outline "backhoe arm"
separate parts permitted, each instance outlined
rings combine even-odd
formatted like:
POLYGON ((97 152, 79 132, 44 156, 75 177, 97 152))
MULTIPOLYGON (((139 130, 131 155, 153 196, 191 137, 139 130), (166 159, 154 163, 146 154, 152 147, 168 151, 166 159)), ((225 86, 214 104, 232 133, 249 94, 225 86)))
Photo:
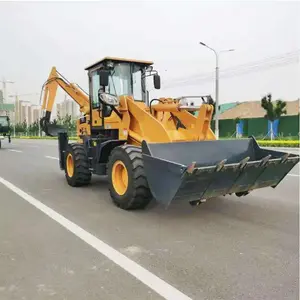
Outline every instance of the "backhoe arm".
POLYGON ((59 85, 80 107, 80 111, 85 115, 90 113, 90 108, 89 97, 75 84, 69 82, 59 74, 59 73, 54 66, 51 71, 48 79, 43 86, 44 91, 42 107, 43 116, 41 120, 41 126, 43 131, 48 135, 53 135, 49 130, 50 119, 57 91, 59 85))

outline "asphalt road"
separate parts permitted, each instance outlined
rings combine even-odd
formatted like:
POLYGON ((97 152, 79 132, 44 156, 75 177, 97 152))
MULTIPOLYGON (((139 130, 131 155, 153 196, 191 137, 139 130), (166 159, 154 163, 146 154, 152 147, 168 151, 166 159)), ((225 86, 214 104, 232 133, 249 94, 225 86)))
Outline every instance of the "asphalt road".
POLYGON ((166 210, 158 206, 151 206, 144 211, 126 212, 114 206, 109 197, 105 178, 94 176, 90 187, 72 188, 68 186, 58 164, 57 141, 15 140, 11 145, 4 141, 0 156, 0 300, 68 299, 77 300, 90 299, 197 299, 201 300, 234 299, 248 299, 297 300, 299 292, 299 165, 295 167, 276 189, 268 188, 256 191, 245 197, 228 196, 209 200, 198 207, 191 207, 187 202, 171 206, 166 210))

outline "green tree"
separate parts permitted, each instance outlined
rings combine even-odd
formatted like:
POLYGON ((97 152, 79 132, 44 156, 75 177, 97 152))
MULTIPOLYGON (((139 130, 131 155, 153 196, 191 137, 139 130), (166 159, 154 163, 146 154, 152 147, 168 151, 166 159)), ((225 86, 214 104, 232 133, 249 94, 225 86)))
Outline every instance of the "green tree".
POLYGON ((54 124, 63 125, 64 118, 61 117, 58 111, 57 115, 57 119, 55 119, 56 123, 54 124))
POLYGON ((34 136, 38 135, 39 127, 38 121, 36 119, 36 121, 28 126, 27 130, 27 134, 33 136, 34 136))
POLYGON ((24 133, 28 132, 27 131, 27 126, 28 128, 26 118, 21 124, 23 134, 24 133))
POLYGON ((21 125, 20 123, 16 123, 15 128, 15 130, 16 134, 21 133, 22 130, 21 125))
POLYGON ((276 102, 272 102, 272 95, 268 94, 261 99, 261 107, 264 109, 266 113, 264 117, 271 122, 271 128, 270 133, 272 141, 274 139, 273 126, 273 121, 280 119, 281 116, 287 113, 286 108, 286 102, 280 99, 276 100, 276 102))
POLYGON ((72 120, 72 116, 67 114, 63 119, 62 124, 67 130, 69 134, 75 133, 74 132, 76 129, 76 121, 74 121, 72 120))
POLYGON ((71 125, 71 116, 67 114, 63 119, 63 125, 69 132, 71 125))
POLYGON ((29 126, 28 124, 27 131, 27 135, 31 136, 32 134, 33 136, 33 128, 31 123, 29 126))
POLYGON ((39 135, 39 123, 37 119, 32 125, 33 136, 34 135, 39 135))
POLYGON ((73 134, 76 132, 76 124, 77 124, 76 120, 74 120, 71 122, 70 133, 73 134))
POLYGON ((21 134, 21 135, 25 133, 26 133, 27 128, 27 124, 25 120, 24 122, 20 123, 16 123, 15 130, 16 134, 21 134))

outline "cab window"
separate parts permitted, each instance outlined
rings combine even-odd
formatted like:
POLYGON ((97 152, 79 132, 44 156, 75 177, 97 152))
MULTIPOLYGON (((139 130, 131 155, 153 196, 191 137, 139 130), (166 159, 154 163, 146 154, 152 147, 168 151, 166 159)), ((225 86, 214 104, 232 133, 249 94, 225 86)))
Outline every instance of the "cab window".
POLYGON ((92 108, 97 108, 99 107, 99 103, 98 92, 100 87, 100 83, 99 74, 98 75, 97 71, 94 71, 91 76, 91 89, 90 93, 92 97, 92 108))

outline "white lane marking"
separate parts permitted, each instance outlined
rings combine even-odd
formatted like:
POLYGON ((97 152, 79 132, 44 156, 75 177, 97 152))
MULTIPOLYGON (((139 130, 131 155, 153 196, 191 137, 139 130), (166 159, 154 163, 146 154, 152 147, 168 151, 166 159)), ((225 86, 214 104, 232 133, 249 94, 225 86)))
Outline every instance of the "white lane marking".
POLYGON ((24 151, 12 149, 8 149, 8 151, 21 153, 22 152, 24 151))
POLYGON ((292 176, 299 177, 300 175, 296 174, 287 174, 287 176, 292 176))
POLYGON ((59 158, 51 156, 45 156, 46 158, 55 160, 59 160, 59 158))
POLYGON ((161 296, 166 299, 171 300, 192 300, 192 299, 175 288, 149 271, 127 257, 101 240, 69 220, 52 209, 20 189, 11 183, 0 177, 0 183, 1 183, 16 194, 51 218, 88 244, 102 254, 136 278, 142 282, 161 296))

